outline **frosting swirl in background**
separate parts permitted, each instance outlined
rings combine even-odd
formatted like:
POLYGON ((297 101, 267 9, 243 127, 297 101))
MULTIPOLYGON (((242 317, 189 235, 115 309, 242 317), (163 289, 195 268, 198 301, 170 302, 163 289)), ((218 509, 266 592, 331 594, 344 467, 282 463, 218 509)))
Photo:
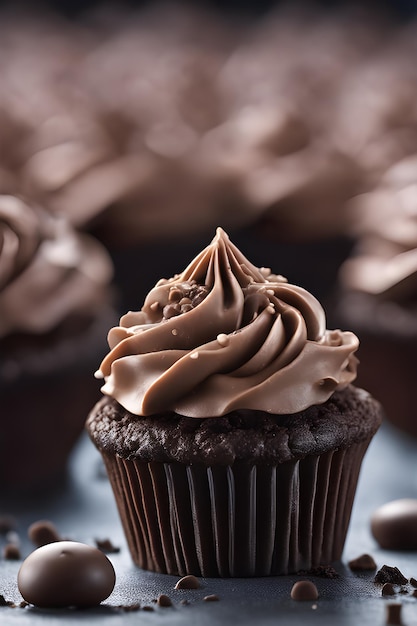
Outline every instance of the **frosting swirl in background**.
POLYGON ((86 234, 77 233, 63 217, 57 217, 39 209, 35 209, 16 197, 0 195, 0 338, 18 332, 26 332, 38 334, 49 332, 71 315, 95 315, 109 299, 109 282, 112 277, 112 265, 109 257, 102 245, 86 234))
POLYGON ((273 275, 269 269, 256 267, 232 244, 224 231, 219 227, 212 243, 196 257, 182 273, 168 280, 160 280, 146 298, 141 311, 127 313, 121 318, 119 326, 111 329, 108 337, 110 350, 96 375, 105 379, 102 392, 111 396, 134 415, 150 415, 166 411, 197 418, 220 416, 238 409, 261 410, 276 414, 291 414, 327 400, 337 388, 342 388, 355 379, 357 361, 354 354, 358 347, 358 339, 353 333, 327 330, 324 312, 319 302, 303 288, 290 284, 281 276, 273 275))

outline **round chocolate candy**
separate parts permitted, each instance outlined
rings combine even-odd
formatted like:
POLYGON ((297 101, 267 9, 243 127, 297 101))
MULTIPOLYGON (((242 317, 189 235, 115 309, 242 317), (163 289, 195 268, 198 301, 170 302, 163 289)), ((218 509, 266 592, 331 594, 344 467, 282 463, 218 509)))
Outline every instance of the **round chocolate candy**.
POLYGON ((294 584, 291 590, 291 599, 298 601, 313 601, 318 599, 318 591, 316 585, 312 581, 306 580, 300 580, 294 584))
POLYGON ((115 584, 115 574, 114 569, 110 561, 103 552, 98 549, 79 542, 67 541, 58 541, 41 547, 32 552, 22 564, 18 573, 18 587, 21 594, 26 601, 36 606, 44 608, 79 607, 89 607, 98 605, 111 594, 115 584))
POLYGON ((371 532, 376 540, 382 548, 390 550, 417 550, 417 499, 399 499, 387 503, 378 508, 373 514, 371 518, 371 532))

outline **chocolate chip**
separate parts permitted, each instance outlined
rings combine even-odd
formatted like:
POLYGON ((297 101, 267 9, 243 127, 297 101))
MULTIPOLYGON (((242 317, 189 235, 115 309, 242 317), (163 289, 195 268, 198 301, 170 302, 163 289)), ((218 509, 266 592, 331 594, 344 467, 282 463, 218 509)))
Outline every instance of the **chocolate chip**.
POLYGON ((403 575, 397 567, 392 567, 387 565, 383 565, 381 569, 377 573, 374 578, 374 582, 383 584, 388 582, 394 584, 402 585, 407 583, 408 581, 403 575))
POLYGON ((417 588, 417 580, 415 578, 411 577, 409 581, 412 586, 416 588, 417 588))
POLYGON ((110 539, 107 538, 102 540, 98 539, 95 540, 96 545, 98 549, 99 549, 105 553, 111 554, 112 553, 116 553, 120 552, 120 547, 114 546, 110 539))
POLYGON ((204 601, 208 602, 219 601, 219 597, 215 594, 211 594, 204 597, 203 600, 204 601))
POLYGON ((4 559, 9 560, 19 560, 21 557, 20 549, 17 545, 13 543, 9 543, 4 546, 3 551, 3 555, 4 559))
POLYGON ((162 594, 158 596, 157 602, 158 606, 164 607, 168 607, 172 606, 172 602, 168 595, 164 595, 166 594, 162 594))
POLYGON ((396 594, 395 588, 394 588, 393 584, 388 582, 389 583, 385 583, 382 588, 382 595, 385 596, 391 596, 396 594))
POLYGON ((401 611, 402 605, 399 603, 391 603, 386 605, 386 624, 397 625, 397 626, 402 624, 401 617, 401 611))
POLYGON ((318 599, 318 591, 316 585, 312 582, 308 580, 301 580, 294 584, 291 590, 291 599, 298 601, 313 601, 318 599))
POLYGON ((47 520, 40 520, 31 524, 28 529, 28 537, 36 547, 40 547, 61 540, 61 538, 55 526, 51 521, 47 520))
POLYGON ((201 587, 199 580, 193 575, 186 575, 177 582, 175 586, 175 589, 197 589, 201 587))
POLYGON ((370 571, 375 570, 377 566, 372 556, 368 554, 364 554, 349 561, 348 564, 352 571, 370 571))
POLYGON ((153 607, 149 605, 146 605, 142 607, 142 610, 145 611, 150 612, 154 611, 154 607, 153 607))

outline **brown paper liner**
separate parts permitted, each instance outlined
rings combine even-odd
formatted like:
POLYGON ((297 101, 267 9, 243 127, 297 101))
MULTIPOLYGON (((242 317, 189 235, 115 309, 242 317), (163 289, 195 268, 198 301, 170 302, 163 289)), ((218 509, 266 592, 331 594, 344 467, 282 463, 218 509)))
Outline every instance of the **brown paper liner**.
POLYGON ((343 551, 361 463, 369 441, 365 441, 344 449, 273 466, 240 462, 228 467, 208 467, 198 464, 147 462, 123 459, 104 452, 104 458, 133 560, 140 568, 181 576, 188 574, 209 577, 247 577, 288 574, 339 560, 343 551))

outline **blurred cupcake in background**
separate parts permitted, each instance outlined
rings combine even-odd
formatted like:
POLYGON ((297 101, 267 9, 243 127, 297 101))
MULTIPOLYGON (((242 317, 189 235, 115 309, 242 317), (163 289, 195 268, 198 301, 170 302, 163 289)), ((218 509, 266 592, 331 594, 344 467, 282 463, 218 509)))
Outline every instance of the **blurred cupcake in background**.
POLYGON ((352 203, 352 230, 357 242, 352 254, 341 267, 339 279, 340 287, 336 317, 333 321, 342 324, 349 323, 361 340, 358 356, 361 363, 358 374, 359 384, 365 385, 382 403, 390 421, 402 430, 417 438, 417 422, 415 414, 415 383, 417 372, 415 357, 417 342, 417 157, 413 155, 396 164, 386 172, 378 186, 371 192, 358 196, 352 203))
POLYGON ((111 283, 112 265, 107 253, 100 244, 88 235, 76 233, 63 217, 52 216, 44 210, 28 204, 16 196, 2 195, 0 199, 0 391, 2 436, 0 443, 0 484, 2 490, 43 488, 56 483, 63 476, 69 455, 83 428, 86 412, 100 392, 91 374, 93 365, 106 348, 103 338, 115 317, 111 283))

